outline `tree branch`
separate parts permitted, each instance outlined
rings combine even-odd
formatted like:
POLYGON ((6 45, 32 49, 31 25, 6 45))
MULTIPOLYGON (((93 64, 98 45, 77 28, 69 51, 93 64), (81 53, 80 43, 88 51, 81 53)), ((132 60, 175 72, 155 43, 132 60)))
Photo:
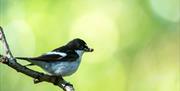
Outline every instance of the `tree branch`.
POLYGON ((2 45, 4 48, 5 53, 4 54, 0 54, 0 62, 1 62, 16 70, 16 71, 24 74, 33 78, 34 78, 34 84, 36 84, 42 82, 46 82, 54 84, 54 85, 59 87, 63 89, 65 91, 74 91, 74 90, 73 86, 69 83, 66 82, 62 77, 52 76, 38 72, 28 68, 16 62, 16 60, 13 56, 11 52, 8 44, 4 33, 2 28, 0 25, 0 40, 2 43, 2 45))

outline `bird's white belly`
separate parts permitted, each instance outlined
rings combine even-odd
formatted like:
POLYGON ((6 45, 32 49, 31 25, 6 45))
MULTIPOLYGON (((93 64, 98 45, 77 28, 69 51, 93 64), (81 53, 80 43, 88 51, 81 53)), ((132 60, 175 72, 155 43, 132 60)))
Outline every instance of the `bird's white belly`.
POLYGON ((59 75, 63 76, 67 76, 71 75, 75 72, 76 72, 79 66, 80 62, 80 60, 72 62, 61 62, 53 63, 50 65, 48 65, 50 66, 46 68, 48 69, 45 69, 47 72, 53 75, 59 76, 59 75))
POLYGON ((57 62, 53 62, 46 65, 42 67, 43 69, 52 75, 59 76, 67 76, 71 75, 76 72, 78 68, 81 61, 82 53, 83 55, 84 51, 77 50, 76 52, 79 56, 80 57, 76 60, 72 62, 68 61, 64 61, 64 62, 61 61, 57 62))

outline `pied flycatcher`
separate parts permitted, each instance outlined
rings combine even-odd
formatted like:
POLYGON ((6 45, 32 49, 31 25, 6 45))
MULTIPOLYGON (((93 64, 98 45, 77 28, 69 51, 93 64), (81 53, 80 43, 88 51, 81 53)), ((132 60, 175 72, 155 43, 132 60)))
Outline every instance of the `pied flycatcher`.
POLYGON ((36 57, 16 57, 16 59, 26 60, 32 64, 29 65, 36 65, 40 67, 47 72, 54 76, 67 76, 71 75, 76 72, 80 64, 82 56, 84 52, 91 52, 94 50, 90 48, 89 48, 86 43, 82 39, 76 38, 65 45, 56 49, 55 49, 50 52, 48 52, 40 56, 36 57))

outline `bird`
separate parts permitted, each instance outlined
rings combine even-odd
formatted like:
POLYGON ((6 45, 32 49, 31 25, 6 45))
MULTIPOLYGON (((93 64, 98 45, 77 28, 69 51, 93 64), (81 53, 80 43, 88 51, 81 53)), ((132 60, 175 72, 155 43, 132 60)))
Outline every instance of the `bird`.
POLYGON ((62 77, 69 76, 75 73, 79 67, 80 63, 81 63, 82 55, 86 52, 93 52, 94 50, 93 48, 89 48, 84 40, 83 40, 79 38, 76 38, 72 40, 65 45, 64 45, 49 52, 48 52, 36 57, 14 57, 17 59, 21 60, 25 60, 31 63, 28 65, 34 65, 38 66, 48 73, 49 74, 53 76, 60 76, 62 77))

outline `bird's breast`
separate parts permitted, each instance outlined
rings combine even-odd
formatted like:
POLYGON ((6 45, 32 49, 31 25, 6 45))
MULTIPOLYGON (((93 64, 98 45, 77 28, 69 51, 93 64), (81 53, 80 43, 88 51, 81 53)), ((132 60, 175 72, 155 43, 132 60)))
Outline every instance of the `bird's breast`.
POLYGON ((68 62, 60 62, 52 63, 49 67, 48 66, 46 71, 51 74, 54 75, 60 76, 59 75, 63 76, 67 76, 71 75, 76 72, 78 68, 81 61, 81 59, 77 59, 76 61, 70 62, 66 61, 68 62))

